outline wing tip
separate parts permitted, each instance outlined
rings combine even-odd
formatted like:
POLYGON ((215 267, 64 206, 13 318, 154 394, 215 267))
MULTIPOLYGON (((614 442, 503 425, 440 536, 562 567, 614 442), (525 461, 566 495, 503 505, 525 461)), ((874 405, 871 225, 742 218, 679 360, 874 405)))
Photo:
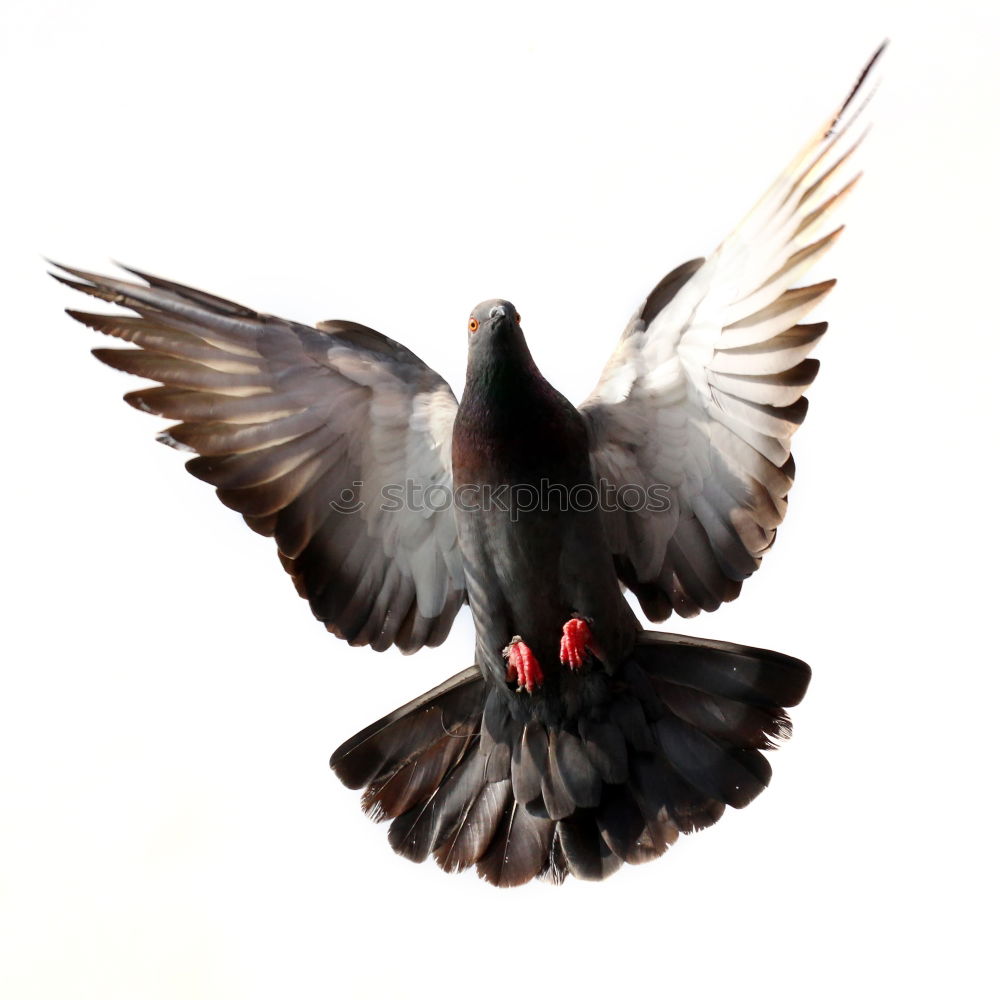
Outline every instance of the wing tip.
MULTIPOLYGON (((830 121, 823 135, 824 140, 833 136, 838 131, 838 126, 853 103, 863 89, 877 63, 878 63, 889 44, 890 39, 886 37, 869 58, 850 91, 830 121)), ((878 81, 875 81, 862 103, 862 107, 870 100, 878 86, 878 81)))

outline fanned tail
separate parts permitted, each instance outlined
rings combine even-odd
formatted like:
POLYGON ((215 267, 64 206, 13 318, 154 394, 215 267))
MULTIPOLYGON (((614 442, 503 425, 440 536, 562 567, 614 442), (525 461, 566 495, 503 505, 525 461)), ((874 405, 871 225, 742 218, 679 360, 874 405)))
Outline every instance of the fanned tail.
POLYGON ((593 880, 605 879, 624 863, 639 864, 660 856, 682 834, 715 824, 727 805, 742 809, 768 785, 772 769, 761 751, 771 749, 792 731, 786 708, 800 702, 808 685, 811 670, 803 661, 767 650, 658 632, 642 632, 633 652, 611 680, 608 700, 587 715, 556 725, 514 719, 503 692, 490 688, 476 668, 470 668, 359 733, 334 752, 330 765, 348 787, 365 789, 361 803, 373 820, 390 820, 389 842, 397 852, 418 863, 432 855, 446 872, 475 868, 480 876, 496 886, 520 885, 537 876, 558 882, 568 875, 593 880))

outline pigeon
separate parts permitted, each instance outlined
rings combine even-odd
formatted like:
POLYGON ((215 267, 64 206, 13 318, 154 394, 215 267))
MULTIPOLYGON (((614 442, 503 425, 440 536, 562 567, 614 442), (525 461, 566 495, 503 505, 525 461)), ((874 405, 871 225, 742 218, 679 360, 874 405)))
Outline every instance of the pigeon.
POLYGON ((850 93, 734 232, 709 257, 687 261, 662 279, 629 320, 590 397, 576 407, 545 379, 532 358, 516 306, 503 298, 484 302, 469 315, 467 376, 460 402, 441 377, 399 342, 351 321, 300 325, 129 267, 129 281, 54 264, 65 285, 130 311, 117 315, 68 310, 74 320, 133 346, 94 350, 101 362, 154 383, 124 396, 134 408, 176 421, 159 440, 195 454, 185 466, 258 533, 273 538, 282 564, 319 622, 352 645, 409 652, 443 643, 462 604, 469 604, 476 633, 474 664, 364 729, 333 752, 331 767, 375 821, 387 821, 391 848, 416 863, 432 857, 448 873, 474 868, 489 884, 509 888, 532 880, 604 879, 623 866, 656 859, 682 835, 715 824, 728 806, 742 809, 768 786, 772 770, 764 753, 790 734, 789 708, 804 698, 811 670, 801 659, 762 649, 644 629, 624 592, 631 591, 648 620, 689 617, 733 601, 774 542, 795 474, 789 440, 807 414, 804 393, 818 373, 812 353, 827 323, 800 323, 835 283, 797 284, 840 234, 835 212, 855 182, 844 170, 861 140, 852 138, 881 46, 850 93))

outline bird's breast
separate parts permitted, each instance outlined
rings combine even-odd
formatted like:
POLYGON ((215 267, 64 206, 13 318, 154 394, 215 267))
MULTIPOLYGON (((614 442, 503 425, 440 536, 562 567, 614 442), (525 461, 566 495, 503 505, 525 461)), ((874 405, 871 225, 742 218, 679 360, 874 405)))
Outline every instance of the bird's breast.
POLYGON ((543 387, 530 386, 517 393, 504 394, 497 399, 495 394, 467 391, 457 413, 453 431, 452 451, 453 473, 456 486, 474 484, 537 484, 544 480, 570 484, 587 481, 590 476, 589 446, 585 423, 576 408, 546 383, 543 387))

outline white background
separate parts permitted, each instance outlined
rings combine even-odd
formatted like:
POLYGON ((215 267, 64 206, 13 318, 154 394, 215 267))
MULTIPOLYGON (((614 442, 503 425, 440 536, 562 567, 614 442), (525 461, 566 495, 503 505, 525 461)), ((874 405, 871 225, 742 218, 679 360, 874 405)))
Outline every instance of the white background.
POLYGON ((9 998, 535 997, 995 996, 997 787, 996 512, 997 27, 994 3, 490 4, 6 2, 0 39, 3 133, 4 656, 0 735, 0 993, 9 998), (625 869, 604 884, 533 885, 507 892, 399 859, 326 767, 330 751, 351 733, 471 662, 467 611, 444 648, 408 658, 347 648, 312 622, 271 551, 151 438, 162 425, 119 402, 136 381, 99 366, 87 352, 101 340, 60 313, 90 304, 45 277, 41 255, 99 270, 115 258, 293 319, 354 318, 404 341, 459 389, 469 308, 487 296, 513 299, 541 368, 571 398, 583 398, 633 307, 667 269, 714 247, 842 96, 883 36, 892 38, 846 236, 809 277, 841 279, 814 318, 831 321, 808 421, 796 441, 799 476, 776 548, 735 605, 671 628, 784 650, 812 662, 816 677, 764 796, 649 866, 625 869))

